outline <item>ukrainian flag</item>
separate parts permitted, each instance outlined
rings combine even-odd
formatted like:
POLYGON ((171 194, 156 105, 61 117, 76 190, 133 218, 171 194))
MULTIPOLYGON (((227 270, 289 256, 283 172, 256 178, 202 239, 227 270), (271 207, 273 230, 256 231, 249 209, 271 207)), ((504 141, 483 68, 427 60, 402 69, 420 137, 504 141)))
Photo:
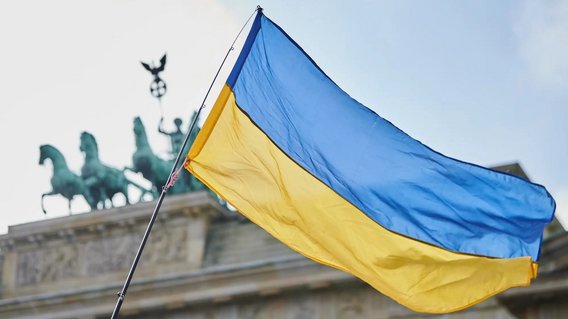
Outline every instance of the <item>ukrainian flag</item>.
POLYGON ((320 263, 351 273, 401 304, 420 312, 443 313, 461 310, 511 287, 529 285, 536 272, 543 230, 553 217, 555 202, 545 188, 512 176, 446 157, 412 138, 341 90, 284 31, 259 11, 233 70, 188 155, 185 166, 188 170, 252 221, 296 251, 320 263))

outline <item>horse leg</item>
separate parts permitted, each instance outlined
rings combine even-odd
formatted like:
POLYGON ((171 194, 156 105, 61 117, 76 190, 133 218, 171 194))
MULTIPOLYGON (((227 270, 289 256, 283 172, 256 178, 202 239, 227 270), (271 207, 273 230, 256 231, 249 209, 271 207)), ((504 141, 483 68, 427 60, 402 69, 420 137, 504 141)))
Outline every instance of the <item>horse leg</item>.
POLYGON ((131 203, 129 199, 128 192, 128 183, 125 183, 120 192, 121 193, 124 195, 126 203, 126 205, 130 205, 131 203))
POLYGON ((157 186, 156 186, 152 188, 151 192, 154 198, 158 198, 162 189, 161 188, 159 193, 158 188, 157 186))
MULTIPOLYGON (((100 187, 100 191, 101 197, 100 199, 102 203, 103 209, 106 209, 107 207, 107 199, 109 199, 105 189, 104 187, 100 187)), ((112 199, 111 201, 111 207, 112 205, 112 199)))
POLYGON ((91 210, 96 210, 97 208, 97 203, 90 191, 88 187, 87 189, 85 186, 83 196, 90 207, 91 210))
POLYGON ((109 196, 110 208, 114 208, 115 207, 113 201, 113 196, 111 196, 110 198, 109 196))
POLYGON ((53 191, 51 191, 47 193, 42 194, 41 201, 41 207, 44 214, 45 215, 47 213, 44 207, 44 198, 45 196, 49 196, 58 194, 58 192, 56 192, 52 190, 53 191))

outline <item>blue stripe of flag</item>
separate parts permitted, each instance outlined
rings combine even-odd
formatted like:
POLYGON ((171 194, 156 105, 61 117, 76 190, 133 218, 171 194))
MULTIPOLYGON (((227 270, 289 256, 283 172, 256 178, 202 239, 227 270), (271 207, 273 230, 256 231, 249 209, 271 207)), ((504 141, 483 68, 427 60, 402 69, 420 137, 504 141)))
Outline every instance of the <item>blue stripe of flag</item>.
POLYGON ((238 104, 271 140, 298 164, 353 204, 369 217, 387 229, 452 251, 503 258, 529 256, 537 261, 544 227, 552 220, 555 206, 554 200, 543 187, 512 176, 446 157, 417 141, 349 96, 327 77, 303 51, 277 26, 264 16, 259 15, 258 27, 247 42, 246 52, 231 74, 228 83, 233 89, 238 104))

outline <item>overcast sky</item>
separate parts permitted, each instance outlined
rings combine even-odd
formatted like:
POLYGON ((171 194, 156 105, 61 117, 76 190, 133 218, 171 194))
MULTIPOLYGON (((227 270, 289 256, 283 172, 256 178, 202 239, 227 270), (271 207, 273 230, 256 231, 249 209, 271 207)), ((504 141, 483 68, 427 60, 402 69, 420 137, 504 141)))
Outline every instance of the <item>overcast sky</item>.
MULTIPOLYGON (((234 36, 259 2, 265 9, 265 14, 286 30, 336 83, 352 96, 414 137, 446 155, 485 166, 519 162, 532 180, 547 187, 558 203, 557 215, 568 226, 568 24, 568 2, 559 0, 529 1, 418 1, 220 1, 189 0, 169 1, 133 0, 64 1, 21 0, 0 2, 0 31, 2 71, 0 78, 0 141, 2 145, 0 196, 0 233, 6 233, 8 225, 67 215, 67 201, 57 196, 45 200, 47 215, 43 215, 40 205, 41 194, 50 191, 51 165, 38 166, 40 144, 52 144, 64 154, 71 169, 78 173, 84 161, 79 148, 80 132, 89 131, 97 137, 101 161, 118 168, 131 165, 131 156, 134 151, 133 118, 141 115, 155 153, 167 155, 169 140, 156 132, 161 110, 147 91, 151 78, 138 61, 158 60, 167 50, 168 60, 163 77, 170 88, 163 102, 166 129, 173 129, 173 118, 182 117, 186 126, 191 114, 199 105, 216 70, 234 36)), ((211 105, 235 58, 233 54, 207 104, 211 105)), ((72 203, 74 213, 86 212, 85 202, 79 198, 72 203)))

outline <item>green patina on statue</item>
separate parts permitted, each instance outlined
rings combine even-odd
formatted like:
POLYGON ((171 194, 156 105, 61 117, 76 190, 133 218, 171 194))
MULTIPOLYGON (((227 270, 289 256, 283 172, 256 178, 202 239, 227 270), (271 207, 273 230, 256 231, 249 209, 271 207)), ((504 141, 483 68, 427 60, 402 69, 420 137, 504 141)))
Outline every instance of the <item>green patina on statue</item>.
POLYGON ((91 209, 96 208, 96 203, 91 195, 82 178, 78 175, 70 171, 67 165, 64 157, 59 150, 50 145, 40 145, 40 155, 39 164, 43 166, 46 159, 50 159, 53 167, 53 174, 51 181, 52 191, 42 194, 41 206, 45 215, 46 211, 43 203, 44 197, 54 195, 61 195, 67 199, 68 201, 69 214, 71 214, 71 200, 77 195, 83 195, 91 209))
POLYGON ((85 162, 81 170, 81 175, 85 185, 97 203, 97 207, 102 209, 107 208, 107 202, 110 207, 114 207, 113 200, 114 195, 120 193, 124 195, 127 204, 130 204, 128 193, 128 186, 132 185, 142 191, 139 202, 148 190, 134 182, 129 180, 124 174, 122 170, 107 166, 100 161, 99 156, 97 143, 93 135, 87 132, 82 132, 80 140, 80 149, 84 154, 85 158, 85 162))
POLYGON ((176 156, 184 141, 185 135, 181 129, 182 120, 179 118, 174 119, 174 124, 176 127, 175 131, 168 132, 164 130, 162 126, 163 124, 163 118, 161 118, 158 128, 159 132, 169 137, 171 145, 170 154, 173 159, 176 156))
MULTIPOLYGON (((175 131, 168 132, 163 129, 163 118, 161 118, 157 131, 169 137, 171 142, 171 147, 170 151, 172 158, 176 157, 182 145, 186 135, 181 129, 182 119, 178 118, 174 119, 174 124, 176 127, 175 131)), ((185 148, 183 154, 187 154, 191 145, 196 138, 200 128, 196 127, 192 132, 188 140, 188 143, 185 148)), ((190 123, 196 120, 197 112, 193 112, 190 123)))
MULTIPOLYGON (((143 177, 152 183, 152 192, 155 198, 165 185, 171 169, 171 163, 155 155, 150 146, 147 137, 144 125, 139 117, 134 118, 134 129, 136 149, 134 154, 132 156, 132 167, 128 167, 126 168, 136 173, 141 173, 143 177)), ((171 193, 176 193, 176 191, 180 189, 180 185, 176 185, 175 190, 173 188, 171 193)))
MULTIPOLYGON (((165 160, 157 156, 152 150, 148 141, 145 128, 140 118, 136 117, 134 120, 134 132, 135 136, 136 150, 132 157, 132 162, 133 166, 127 169, 137 173, 141 173, 143 177, 150 181, 153 186, 152 191, 155 197, 158 196, 162 189, 166 184, 170 172, 174 162, 173 160, 165 160)), ((206 187, 194 177, 189 174, 181 174, 176 183, 169 191, 172 194, 186 193, 192 191, 204 190, 206 187)), ((193 139, 190 139, 183 154, 187 152, 191 144, 195 138, 196 134, 192 134, 193 139)), ((177 147, 181 148, 182 140, 177 147)))
MULTIPOLYGON (((159 195, 166 183, 174 162, 174 159, 163 159, 155 154, 149 144, 144 126, 140 118, 136 117, 134 121, 134 130, 136 150, 132 157, 132 166, 121 170, 105 165, 100 161, 97 142, 93 135, 87 132, 82 133, 80 139, 80 150, 84 155, 85 161, 82 167, 80 176, 70 171, 62 154, 54 147, 50 145, 41 145, 40 150, 40 164, 43 165, 46 159, 50 159, 53 164, 53 175, 51 179, 52 191, 43 194, 41 203, 42 209, 46 214, 43 203, 44 197, 52 195, 61 195, 69 200, 69 214, 71 214, 71 200, 77 195, 83 196, 92 210, 114 207, 113 199, 116 194, 123 194, 128 205, 131 201, 128 195, 129 185, 133 186, 141 191, 139 202, 147 193, 151 193, 154 198, 159 195), (130 170, 136 173, 140 173, 144 178, 151 182, 152 186, 150 190, 128 179, 124 174, 124 170, 130 170)), ((179 177, 174 186, 169 190, 169 194, 177 194, 208 189, 208 188, 189 173, 183 172, 179 177)), ((186 134, 181 130, 182 119, 175 119, 176 130, 168 133, 163 129, 161 119, 158 131, 171 139, 171 154, 176 156, 183 143, 186 134)), ((198 127, 190 136, 183 154, 187 153, 199 131, 198 127)), ((197 113, 193 113, 192 120, 196 120, 197 113)))

